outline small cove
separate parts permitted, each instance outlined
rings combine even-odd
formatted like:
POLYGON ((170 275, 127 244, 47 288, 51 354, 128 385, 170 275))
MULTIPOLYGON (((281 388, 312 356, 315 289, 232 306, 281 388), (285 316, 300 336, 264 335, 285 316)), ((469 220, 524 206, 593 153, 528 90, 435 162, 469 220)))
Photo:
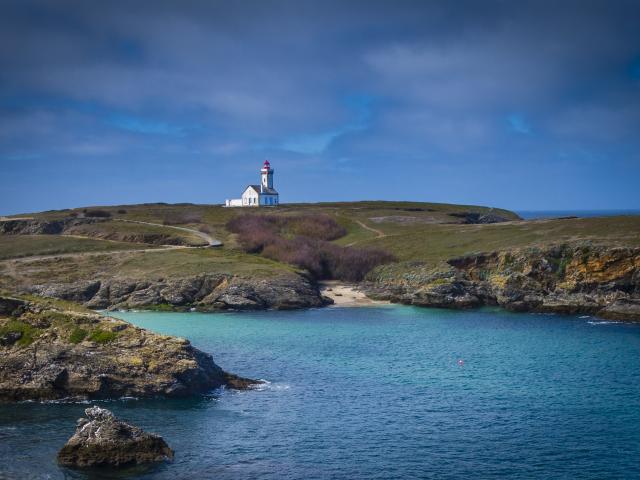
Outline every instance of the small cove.
POLYGON ((117 312, 116 316, 153 331, 189 338, 195 346, 214 355, 215 362, 234 373, 271 382, 259 391, 236 392, 220 391, 205 397, 183 400, 124 400, 99 403, 140 427, 162 435, 176 451, 175 462, 146 471, 136 470, 115 475, 64 471, 55 466, 55 454, 72 432, 86 404, 30 404, 0 405, 0 478, 258 478, 262 479, 389 478, 638 478, 640 468, 640 326, 572 316, 517 314, 497 309, 453 311, 392 305, 361 308, 332 308, 285 312, 213 313, 117 312))

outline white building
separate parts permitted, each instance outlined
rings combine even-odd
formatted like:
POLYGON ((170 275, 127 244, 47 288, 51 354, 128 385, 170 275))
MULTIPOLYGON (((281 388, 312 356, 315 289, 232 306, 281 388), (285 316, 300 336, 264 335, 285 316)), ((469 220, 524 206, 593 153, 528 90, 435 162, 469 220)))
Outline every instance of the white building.
POLYGON ((261 180, 260 185, 251 185, 247 186, 240 199, 227 199, 225 203, 225 207, 248 207, 271 206, 275 206, 279 204, 279 194, 273 187, 273 177, 274 171, 271 167, 269 161, 266 159, 261 170, 261 180))

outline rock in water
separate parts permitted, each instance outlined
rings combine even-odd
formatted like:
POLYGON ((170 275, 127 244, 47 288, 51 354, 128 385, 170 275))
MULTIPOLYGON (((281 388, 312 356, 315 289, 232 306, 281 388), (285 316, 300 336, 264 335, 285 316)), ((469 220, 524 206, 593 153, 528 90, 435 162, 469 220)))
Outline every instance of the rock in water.
POLYGON ((58 454, 58 461, 62 466, 73 467, 117 466, 148 463, 169 460, 173 458, 174 453, 164 440, 158 435, 147 433, 140 429, 117 419, 110 410, 94 406, 85 410, 86 417, 78 420, 76 432, 67 442, 58 454))

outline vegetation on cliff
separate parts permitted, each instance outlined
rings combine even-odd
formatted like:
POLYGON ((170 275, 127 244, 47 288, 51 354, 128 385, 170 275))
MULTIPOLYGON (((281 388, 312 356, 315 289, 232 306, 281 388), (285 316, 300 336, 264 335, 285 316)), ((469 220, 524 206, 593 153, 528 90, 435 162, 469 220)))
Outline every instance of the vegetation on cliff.
MULTIPOLYGON (((366 272, 366 282, 388 293, 400 285, 420 291, 453 288, 469 294, 466 301, 463 295, 432 295, 429 302, 410 300, 423 304, 454 306, 478 304, 473 295, 451 277, 478 284, 486 280, 468 278, 468 272, 450 263, 454 258, 515 251, 522 252, 549 251, 560 248, 569 251, 580 247, 633 249, 640 246, 640 216, 631 216, 523 221, 513 212, 485 207, 409 202, 353 202, 347 203, 292 204, 270 209, 239 209, 187 204, 154 204, 105 207, 45 212, 31 215, 32 219, 0 222, 0 280, 0 286, 15 291, 26 291, 76 300, 97 308, 161 305, 165 308, 292 308, 321 305, 323 301, 310 278, 335 278, 358 281, 366 272), (221 248, 194 248, 198 241, 171 246, 143 243, 152 240, 143 233, 183 236, 190 233, 172 229, 171 224, 206 233, 224 243, 221 248), (92 210, 107 212, 102 217, 85 217, 92 210), (62 226, 61 231, 52 233, 48 229, 62 226), (442 298, 456 298, 449 303, 442 298), (148 226, 134 222, 154 223, 148 226)), ((564 287, 555 282, 552 289, 541 290, 549 302, 564 287)), ((602 287, 602 281, 583 285, 583 293, 602 287)), ((561 258, 554 278, 569 265, 569 259, 561 258)), ((572 301, 587 302, 574 296, 572 301)), ((530 253, 532 262, 538 254, 530 253)))
POLYGON ((157 396, 176 397, 202 393, 224 385, 246 388, 255 382, 226 373, 214 363, 211 356, 191 346, 188 340, 155 334, 120 320, 100 315, 71 302, 27 296, 18 297, 0 294, 0 401, 71 399, 100 399, 126 397, 153 397, 157 396))
POLYGON ((325 214, 284 216, 268 215, 243 215, 234 218, 227 223, 228 230, 238 235, 238 241, 247 253, 258 253, 270 259, 300 267, 311 273, 316 279, 334 279, 350 281, 360 281, 373 267, 393 261, 393 256, 379 248, 360 248, 337 245, 329 241, 338 239, 346 234, 346 229, 338 224, 336 220, 325 214))

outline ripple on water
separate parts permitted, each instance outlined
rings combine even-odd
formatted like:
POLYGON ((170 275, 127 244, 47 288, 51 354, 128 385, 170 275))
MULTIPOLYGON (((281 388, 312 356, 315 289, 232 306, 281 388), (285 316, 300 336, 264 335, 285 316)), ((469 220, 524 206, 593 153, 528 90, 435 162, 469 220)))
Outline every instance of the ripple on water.
MULTIPOLYGON (((116 415, 166 439, 176 453, 175 462, 146 470, 122 472, 117 478, 323 479, 332 478, 369 479, 416 478, 453 479, 640 478, 640 327, 579 317, 516 314, 494 309, 458 312, 394 306, 382 308, 317 309, 308 311, 225 314, 126 312, 115 315, 156 331, 190 338, 195 346, 213 353, 216 361, 227 370, 243 376, 268 380, 256 389, 240 392, 222 389, 198 398, 162 400, 123 399, 107 403, 116 415)), ((29 403, 0 407, 0 459, 13 459, 0 464, 0 478, 115 478, 90 472, 71 473, 59 469, 54 462, 57 451, 74 431, 76 419, 82 415, 86 403, 29 403)))

